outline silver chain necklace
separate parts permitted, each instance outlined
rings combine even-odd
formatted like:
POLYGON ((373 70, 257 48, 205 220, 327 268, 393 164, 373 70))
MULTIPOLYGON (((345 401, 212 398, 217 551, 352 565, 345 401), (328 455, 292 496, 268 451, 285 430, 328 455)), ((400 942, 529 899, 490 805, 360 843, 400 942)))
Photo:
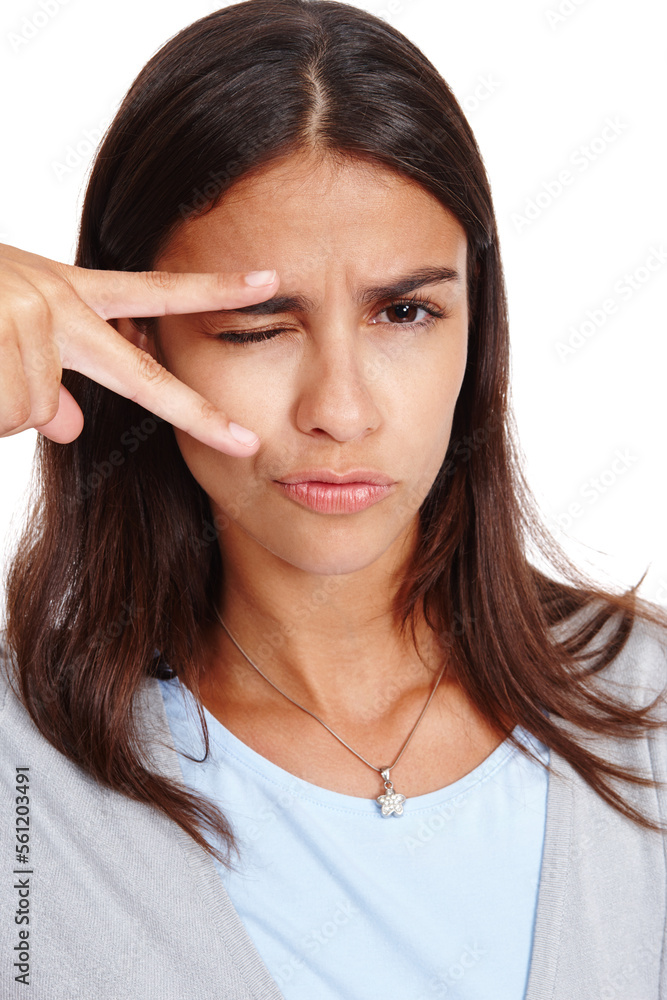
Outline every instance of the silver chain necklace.
POLYGON ((390 772, 398 762, 411 739, 433 696, 444 673, 445 668, 444 664, 426 703, 418 719, 395 760, 391 765, 380 767, 373 765, 353 749, 315 714, 297 702, 275 685, 248 656, 230 632, 215 608, 216 616, 229 636, 242 654, 261 676, 276 690, 291 702, 321 723, 334 737, 361 760, 374 770, 380 773, 384 783, 385 792, 377 797, 376 801, 381 806, 381 813, 384 818, 391 815, 401 816, 403 812, 403 804, 406 800, 406 796, 394 790, 393 783, 390 779, 390 772))

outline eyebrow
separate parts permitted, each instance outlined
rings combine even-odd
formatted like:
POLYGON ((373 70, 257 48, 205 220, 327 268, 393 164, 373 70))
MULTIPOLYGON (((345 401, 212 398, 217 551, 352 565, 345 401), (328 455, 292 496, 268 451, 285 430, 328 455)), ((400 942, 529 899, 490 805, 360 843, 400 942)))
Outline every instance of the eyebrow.
MULTIPOLYGON (((402 296, 426 285, 438 283, 460 281, 460 273, 451 267, 428 266, 406 275, 387 285, 368 287, 355 297, 357 304, 363 305, 376 300, 402 296)), ((234 309, 209 311, 209 315, 244 314, 252 314, 263 315, 287 312, 313 312, 316 304, 306 296, 298 294, 291 296, 276 296, 266 301, 234 309)))

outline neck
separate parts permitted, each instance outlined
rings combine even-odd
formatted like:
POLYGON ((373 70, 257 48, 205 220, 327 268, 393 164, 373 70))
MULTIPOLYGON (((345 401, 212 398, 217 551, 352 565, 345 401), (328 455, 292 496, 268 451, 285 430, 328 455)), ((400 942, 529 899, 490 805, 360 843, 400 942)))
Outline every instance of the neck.
MULTIPOLYGON (((428 697, 446 660, 446 654, 420 612, 415 621, 416 646, 408 629, 404 637, 394 622, 391 608, 393 565, 382 559, 357 572, 329 576, 309 574, 283 562, 261 547, 254 551, 256 558, 232 558, 227 546, 224 561, 225 590, 217 607, 221 618, 247 656, 280 690, 311 711, 328 720, 355 717, 369 721, 382 719, 404 696, 428 697)), ((268 704, 282 698, 253 667, 217 620, 204 634, 205 655, 201 691, 204 702, 229 700, 268 704)), ((446 671, 437 689, 446 687, 446 671)))

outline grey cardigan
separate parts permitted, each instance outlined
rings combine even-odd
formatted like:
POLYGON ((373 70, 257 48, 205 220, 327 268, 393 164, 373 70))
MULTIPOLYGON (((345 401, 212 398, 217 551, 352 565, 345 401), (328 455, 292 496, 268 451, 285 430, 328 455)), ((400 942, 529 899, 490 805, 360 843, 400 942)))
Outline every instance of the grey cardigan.
MULTIPOLYGON (((282 997, 237 914, 210 857, 180 827, 156 809, 101 787, 43 739, 0 669, 0 760, 2 870, 0 877, 0 995, 5 998, 31 997, 35 1000, 235 1000, 278 1000, 282 997), (17 802, 16 773, 29 775, 29 864, 17 862, 22 801, 17 802), (14 979, 27 969, 28 987, 14 979)), ((666 890, 666 836, 643 830, 611 808, 552 749, 545 838, 532 957, 525 1000, 654 1000, 667 999, 666 890)), ((627 647, 597 679, 636 705, 645 704, 667 685, 667 639, 662 631, 636 624, 627 647)), ((666 724, 637 741, 595 738, 596 753, 667 781, 667 710, 662 697, 658 715, 666 724)), ((152 743, 147 765, 182 782, 157 680, 147 678, 137 697, 137 709, 152 743), (170 749, 160 747, 153 737, 162 738, 170 749)), ((667 819, 667 787, 656 791, 619 783, 617 789, 652 818, 667 819)), ((410 998, 410 983, 402 983, 399 996, 410 998)))

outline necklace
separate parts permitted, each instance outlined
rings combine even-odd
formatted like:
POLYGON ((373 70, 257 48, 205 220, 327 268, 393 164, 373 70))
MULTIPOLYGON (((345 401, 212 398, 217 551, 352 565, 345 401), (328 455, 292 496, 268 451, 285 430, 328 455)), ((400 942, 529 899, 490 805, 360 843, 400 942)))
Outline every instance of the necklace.
POLYGON ((397 764, 425 713, 443 675, 445 668, 444 664, 426 703, 421 713, 398 755, 392 764, 381 767, 373 765, 353 749, 314 713, 298 703, 274 684, 248 656, 230 632, 216 609, 215 613, 226 632, 243 655, 261 676, 276 690, 291 702, 321 723, 335 738, 371 768, 379 772, 383 780, 385 792, 375 799, 380 806, 382 816, 387 817, 391 815, 399 816, 403 815, 403 804, 406 800, 406 796, 394 790, 393 783, 390 779, 390 772, 397 764))

